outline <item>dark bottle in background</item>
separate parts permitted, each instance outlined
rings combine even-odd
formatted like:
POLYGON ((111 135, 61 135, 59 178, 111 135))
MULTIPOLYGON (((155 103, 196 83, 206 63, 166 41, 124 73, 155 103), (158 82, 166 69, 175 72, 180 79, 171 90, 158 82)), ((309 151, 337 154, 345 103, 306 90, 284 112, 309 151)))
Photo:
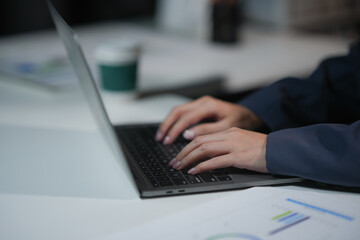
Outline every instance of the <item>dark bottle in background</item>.
POLYGON ((218 43, 236 43, 238 39, 239 14, 240 7, 239 4, 239 0, 211 0, 212 19, 211 40, 218 43))

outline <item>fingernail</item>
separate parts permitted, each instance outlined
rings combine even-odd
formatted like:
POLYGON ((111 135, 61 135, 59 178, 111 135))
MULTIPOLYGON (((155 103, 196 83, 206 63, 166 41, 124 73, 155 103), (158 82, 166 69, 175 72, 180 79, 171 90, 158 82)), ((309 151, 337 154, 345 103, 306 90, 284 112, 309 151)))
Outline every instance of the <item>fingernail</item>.
POLYGON ((174 166, 172 165, 176 162, 176 158, 173 158, 169 163, 170 166, 174 166))
POLYGON ((187 130, 183 133, 183 137, 188 140, 193 140, 195 135, 195 132, 193 130, 189 129, 187 130))
POLYGON ((176 169, 178 169, 180 167, 181 163, 181 161, 179 161, 175 163, 173 167, 176 169))
POLYGON ((188 172, 188 174, 194 174, 196 170, 195 168, 191 168, 188 172))
POLYGON ((170 143, 170 137, 168 136, 166 136, 163 142, 164 145, 166 145, 170 143))
POLYGON ((162 139, 163 135, 160 131, 157 131, 156 136, 155 137, 156 141, 160 141, 162 139))

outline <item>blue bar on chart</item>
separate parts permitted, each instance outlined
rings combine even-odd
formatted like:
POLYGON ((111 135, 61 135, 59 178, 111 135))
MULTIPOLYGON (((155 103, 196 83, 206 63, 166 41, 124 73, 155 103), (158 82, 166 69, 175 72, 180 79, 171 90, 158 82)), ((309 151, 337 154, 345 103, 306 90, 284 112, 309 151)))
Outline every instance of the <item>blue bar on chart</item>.
POLYGON ((295 226, 295 225, 305 221, 311 218, 309 217, 311 216, 305 216, 303 217, 281 227, 271 231, 269 234, 269 235, 273 235, 290 227, 295 226))
POLYGON ((353 221, 354 219, 353 217, 342 214, 328 209, 323 208, 313 205, 302 202, 288 198, 286 201, 299 205, 304 206, 302 207, 310 208, 314 210, 321 211, 319 212, 325 213, 341 218, 349 221, 353 221))
POLYGON ((281 222, 296 216, 299 214, 297 213, 291 213, 293 214, 286 215, 278 219, 279 222, 281 222))
POLYGON ((286 224, 290 224, 299 220, 300 219, 304 218, 306 216, 302 214, 298 214, 292 217, 293 218, 288 219, 285 221, 283 222, 286 224))

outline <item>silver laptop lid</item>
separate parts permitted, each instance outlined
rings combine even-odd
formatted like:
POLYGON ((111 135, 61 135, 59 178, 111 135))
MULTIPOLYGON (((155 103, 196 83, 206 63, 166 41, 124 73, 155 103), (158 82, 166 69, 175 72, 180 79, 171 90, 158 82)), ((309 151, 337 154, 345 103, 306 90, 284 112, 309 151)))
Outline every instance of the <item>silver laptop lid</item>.
POLYGON ((76 35, 68 24, 63 19, 56 10, 50 1, 47 1, 49 9, 58 33, 64 44, 68 54, 70 61, 79 80, 82 89, 93 114, 100 131, 109 145, 125 171, 129 179, 133 184, 133 179, 131 175, 129 167, 123 155, 116 135, 113 127, 110 122, 109 118, 104 107, 98 88, 88 66, 76 35))

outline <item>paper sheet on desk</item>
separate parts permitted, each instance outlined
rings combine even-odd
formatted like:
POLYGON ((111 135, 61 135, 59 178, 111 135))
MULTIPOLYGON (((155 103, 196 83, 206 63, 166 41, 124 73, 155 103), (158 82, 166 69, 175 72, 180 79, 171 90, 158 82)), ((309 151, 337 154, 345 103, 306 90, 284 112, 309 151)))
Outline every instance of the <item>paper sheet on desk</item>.
POLYGON ((76 77, 67 59, 61 56, 49 57, 37 57, 33 56, 32 58, 28 57, 23 59, 13 57, 5 58, 0 58, 0 73, 14 77, 13 81, 22 81, 22 83, 29 84, 37 85, 41 86, 42 85, 50 87, 58 87, 67 85, 72 84, 75 82, 76 77))
POLYGON ((261 187, 237 192, 228 196, 153 222, 128 231, 110 236, 105 240, 124 239, 199 239, 203 240, 240 239, 258 240, 263 239, 360 239, 360 197, 358 196, 344 198, 340 195, 317 193, 269 187, 261 187))

